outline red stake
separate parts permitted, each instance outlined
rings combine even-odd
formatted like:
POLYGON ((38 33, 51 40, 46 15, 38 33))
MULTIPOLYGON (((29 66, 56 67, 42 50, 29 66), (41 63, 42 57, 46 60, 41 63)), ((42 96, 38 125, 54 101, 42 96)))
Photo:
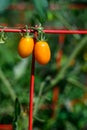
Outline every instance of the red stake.
POLYGON ((32 64, 31 73, 30 86, 30 98, 29 111, 29 130, 32 130, 32 126, 33 118, 33 103, 34 89, 34 72, 35 66, 34 68, 35 64, 35 60, 34 53, 33 51, 32 60, 32 64))
POLYGON ((46 33, 52 34, 50 33, 55 34, 87 34, 87 30, 65 30, 61 29, 63 30, 59 29, 61 30, 44 30, 45 34, 46 33))
MULTIPOLYGON (((56 29, 57 30, 53 29, 48 29, 50 30, 46 29, 42 31, 46 32, 44 33, 55 34, 87 34, 87 29, 85 30, 70 30, 56 29)), ((19 32, 17 33, 22 32, 26 32, 26 29, 23 29, 19 28, 21 29, 17 28, 9 28, 11 27, 7 28, 9 27, 5 28, 4 29, 4 32, 11 32, 15 33, 19 32)), ((3 29, 3 28, 0 28, 0 33, 3 29)), ((30 31, 29 29, 28 31, 30 31)))
MULTIPOLYGON (((33 48, 32 61, 31 72, 30 85, 30 97, 29 110, 29 129, 27 130, 32 130, 33 128, 33 104, 34 90, 34 81, 35 75, 34 77, 35 65, 35 61, 34 50, 33 48)), ((34 46, 36 42, 37 33, 35 30, 35 32, 34 35, 35 33, 34 38, 34 46)))
POLYGON ((34 53, 33 51, 32 60, 32 64, 31 73, 30 86, 30 97, 29 110, 29 130, 32 130, 33 118, 33 104, 34 90, 34 74, 35 64, 35 60, 34 53))

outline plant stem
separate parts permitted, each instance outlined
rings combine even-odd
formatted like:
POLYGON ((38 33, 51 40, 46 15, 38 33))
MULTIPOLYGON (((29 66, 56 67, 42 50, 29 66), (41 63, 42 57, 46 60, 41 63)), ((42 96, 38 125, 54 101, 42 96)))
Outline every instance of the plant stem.
POLYGON ((78 81, 72 78, 68 78, 67 81, 73 85, 78 87, 78 88, 82 89, 87 92, 87 88, 82 84, 78 81))
POLYGON ((36 116, 38 109, 40 105, 40 103, 39 105, 40 99, 43 91, 44 85, 45 87, 45 82, 42 82, 40 88, 39 93, 37 99, 35 103, 34 110, 34 118, 36 116))
POLYGON ((8 90, 11 97, 13 101, 15 101, 16 95, 13 89, 12 88, 11 84, 10 83, 5 76, 2 70, 0 68, 0 77, 5 86, 8 90))
POLYGON ((44 122, 46 121, 37 117, 33 117, 38 121, 43 123, 44 122))

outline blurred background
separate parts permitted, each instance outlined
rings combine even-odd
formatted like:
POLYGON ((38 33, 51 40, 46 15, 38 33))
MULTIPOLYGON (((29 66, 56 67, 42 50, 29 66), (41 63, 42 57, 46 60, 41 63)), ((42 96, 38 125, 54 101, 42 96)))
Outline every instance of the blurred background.
MULTIPOLYGON (((47 40, 51 49, 52 56, 50 61, 47 65, 43 66, 35 62, 35 83, 34 104, 34 111, 33 130, 87 130, 87 37, 84 35, 74 34, 70 35, 60 34, 46 34, 47 40)), ((23 28, 25 25, 32 26, 38 25, 40 22, 44 28, 47 29, 87 29, 87 0, 0 0, 0 26, 6 26, 8 27, 23 28)), ((21 35, 18 33, 6 33, 7 37, 6 44, 0 44, 0 124, 12 124, 14 116, 14 100, 17 96, 21 105, 21 114, 18 120, 18 126, 19 130, 27 130, 28 126, 29 106, 29 88, 31 68, 31 57, 23 59, 18 55, 17 48, 21 35)))

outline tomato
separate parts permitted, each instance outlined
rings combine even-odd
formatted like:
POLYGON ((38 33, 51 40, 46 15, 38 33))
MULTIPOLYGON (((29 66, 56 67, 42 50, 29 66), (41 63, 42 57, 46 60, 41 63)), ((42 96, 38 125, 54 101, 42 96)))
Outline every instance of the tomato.
POLYGON ((21 57, 24 58, 28 57, 32 52, 34 47, 34 41, 32 37, 28 36, 24 37, 23 36, 20 40, 19 44, 18 45, 18 52, 21 57))
POLYGON ((47 64, 50 60, 51 56, 51 52, 48 44, 46 41, 40 41, 36 42, 34 50, 35 58, 37 62, 43 65, 47 64))

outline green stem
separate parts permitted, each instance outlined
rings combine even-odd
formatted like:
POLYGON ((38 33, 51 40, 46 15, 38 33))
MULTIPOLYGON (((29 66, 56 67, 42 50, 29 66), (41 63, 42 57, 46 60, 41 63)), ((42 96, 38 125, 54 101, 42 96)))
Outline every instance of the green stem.
POLYGON ((46 121, 37 117, 33 117, 38 121, 43 123, 44 122, 46 121))
POLYGON ((29 26, 25 25, 26 31, 26 35, 24 36, 29 36, 28 27, 29 26))
POLYGON ((39 93, 37 99, 35 103, 34 110, 34 115, 33 113, 34 117, 36 117, 37 112, 40 105, 39 103, 40 101, 43 90, 44 86, 45 86, 45 82, 42 82, 41 86, 40 87, 39 93))
POLYGON ((72 78, 68 78, 67 81, 73 85, 78 87, 78 88, 82 89, 87 92, 87 88, 82 84, 78 81, 72 78))
POLYGON ((5 86, 9 92, 10 95, 13 101, 15 101, 16 97, 16 95, 13 89, 12 88, 11 84, 9 82, 5 76, 2 70, 0 68, 0 77, 5 86))

